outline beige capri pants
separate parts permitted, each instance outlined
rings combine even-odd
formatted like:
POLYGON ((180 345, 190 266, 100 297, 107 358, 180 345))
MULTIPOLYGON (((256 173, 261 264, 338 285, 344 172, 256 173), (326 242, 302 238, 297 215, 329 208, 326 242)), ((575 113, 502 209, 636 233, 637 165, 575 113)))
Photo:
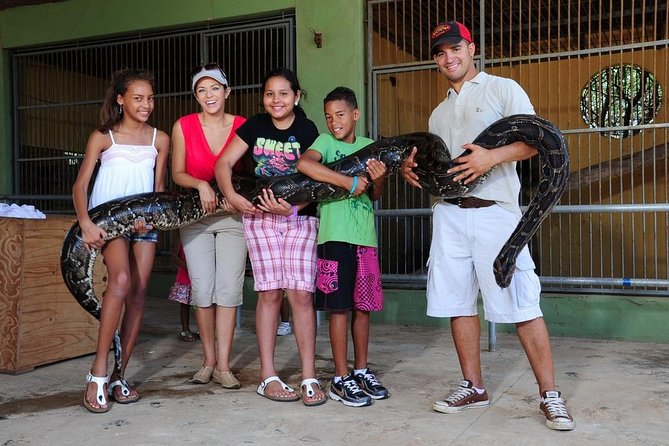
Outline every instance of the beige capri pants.
POLYGON ((241 305, 243 301, 243 288, 247 251, 241 214, 208 217, 180 229, 180 233, 191 283, 191 295, 193 305, 200 307, 208 307, 214 304, 227 307, 235 307, 241 305))

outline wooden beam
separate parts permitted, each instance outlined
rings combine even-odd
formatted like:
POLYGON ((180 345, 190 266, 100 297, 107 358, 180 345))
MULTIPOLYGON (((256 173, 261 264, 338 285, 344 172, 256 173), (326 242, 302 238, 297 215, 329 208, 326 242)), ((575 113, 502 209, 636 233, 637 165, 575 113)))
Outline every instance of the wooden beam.
POLYGON ((604 181, 630 174, 635 170, 650 166, 655 162, 663 160, 667 158, 667 142, 659 145, 628 155, 618 159, 610 160, 594 165, 583 168, 570 174, 570 178, 566 192, 572 192, 594 184, 600 184, 604 181))

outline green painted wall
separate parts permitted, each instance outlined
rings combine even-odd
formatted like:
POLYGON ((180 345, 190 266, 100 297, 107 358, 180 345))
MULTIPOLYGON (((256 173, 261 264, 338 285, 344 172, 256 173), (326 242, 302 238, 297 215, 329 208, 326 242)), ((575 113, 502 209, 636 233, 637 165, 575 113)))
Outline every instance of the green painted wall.
POLYGON ((174 27, 180 28, 192 24, 197 25, 230 21, 238 17, 251 17, 265 15, 296 7, 302 0, 256 0, 250 1, 222 0, 69 0, 64 2, 12 8, 0 13, 0 24, 2 31, 2 44, 4 48, 10 48, 48 44, 117 35, 142 30, 151 30, 174 27))
POLYGON ((362 114, 357 133, 364 136, 366 117, 365 112, 366 94, 365 90, 366 68, 366 38, 364 30, 364 0, 341 0, 334 2, 304 0, 297 2, 297 59, 299 76, 302 87, 307 91, 307 99, 304 105, 305 110, 322 132, 327 132, 323 116, 323 99, 327 93, 337 86, 347 86, 355 91, 362 114), (314 42, 314 35, 310 29, 323 34, 322 48, 317 48, 314 42))
MULTIPOLYGON (((561 336, 583 338, 655 342, 669 342, 669 329, 667 329, 667 314, 669 314, 669 299, 658 297, 653 298, 605 295, 574 296, 549 294, 542 294, 541 306, 551 337, 561 336)), ((372 314, 372 319, 375 323, 414 326, 429 326, 449 328, 449 319, 426 317, 425 290, 408 290, 384 289, 384 311, 372 314)), ((149 291, 150 297, 165 298, 174 279, 174 275, 153 275, 149 291)), ((244 309, 254 310, 258 297, 253 290, 253 280, 247 277, 244 289, 244 309)), ((496 332, 515 332, 515 324, 496 324, 496 332)), ((487 332, 487 322, 482 321, 482 329, 487 332)), ((479 315, 484 313, 479 304, 479 315)))
POLYGON ((596 295, 578 296, 554 295, 547 295, 542 298, 542 308, 552 334, 557 335, 609 339, 626 339, 644 341, 650 341, 669 342, 669 329, 667 323, 667 316, 669 312, 669 299, 660 297, 640 297, 596 295))
MULTIPOLYGON (((333 87, 347 85, 358 93, 363 113, 365 100, 365 67, 364 0, 329 0, 325 2, 313 0, 131 0, 69 0, 64 2, 13 8, 0 12, 0 47, 3 56, 0 60, 0 152, 0 194, 11 192, 11 92, 7 64, 8 49, 103 38, 145 30, 149 31, 232 22, 236 20, 296 12, 296 55, 298 75, 302 86, 308 93, 303 107, 322 132, 327 131, 323 120, 322 99, 333 87), (323 47, 317 49, 311 29, 323 33, 323 47)), ((358 133, 365 134, 364 119, 358 133)))
MULTIPOLYGON (((669 314, 669 299, 658 297, 636 297, 609 295, 594 295, 580 296, 543 293, 541 301, 541 307, 551 336, 558 336, 662 342, 669 342, 669 331, 667 327, 667 314, 669 314)), ((426 316, 425 290, 413 291, 385 289, 384 294, 386 300, 385 309, 372 319, 381 322, 409 325, 449 327, 448 320, 426 316)), ((496 324, 497 332, 515 332, 515 324, 496 324)), ((487 331, 487 323, 482 321, 482 327, 487 331)), ((479 314, 483 314, 482 306, 479 302, 479 314)))
MULTIPOLYGON (((8 61, 9 57, 7 53, 3 51, 0 54, 0 195, 5 195, 12 192, 12 184, 13 178, 12 172, 13 153, 12 128, 11 88, 9 88, 10 70, 8 61)), ((0 24, 0 33, 2 28, 0 24)))

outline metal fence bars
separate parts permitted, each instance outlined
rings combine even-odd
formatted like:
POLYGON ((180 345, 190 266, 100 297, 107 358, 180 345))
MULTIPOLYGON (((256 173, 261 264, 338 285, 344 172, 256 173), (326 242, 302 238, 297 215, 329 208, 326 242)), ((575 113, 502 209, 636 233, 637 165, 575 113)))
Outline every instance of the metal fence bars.
MULTIPOLYGON (((14 89, 14 190, 13 201, 33 204, 42 211, 52 213, 73 213, 71 189, 76 178, 90 132, 99 126, 98 112, 112 73, 125 67, 146 68, 154 73, 156 89, 156 105, 150 121, 152 125, 169 133, 175 121, 181 116, 198 111, 199 107, 191 91, 189 70, 201 63, 215 61, 225 70, 233 90, 226 103, 226 109, 235 114, 250 116, 262 110, 261 81, 269 70, 278 67, 295 68, 294 17, 284 17, 198 29, 128 36, 110 40, 17 51, 12 54, 14 89)), ((160 238, 158 250, 162 255, 170 252, 171 236, 167 233, 160 238)), ((157 258, 158 267, 167 260, 157 258)))
MULTIPOLYGON (((477 65, 486 72, 515 79, 528 92, 537 113, 553 122, 563 131, 571 151, 571 180, 559 206, 543 224, 530 246, 546 290, 664 294, 669 286, 669 214, 668 107, 664 104, 668 80, 669 13, 665 2, 624 2, 609 0, 580 1, 556 0, 529 2, 501 0, 369 0, 368 9, 369 124, 374 138, 425 130, 431 110, 446 97, 447 84, 431 60, 429 34, 439 21, 456 20, 470 27, 477 47, 477 65)), ((406 186, 401 179, 392 178, 379 206, 380 247, 384 278, 401 283, 424 283, 430 236, 430 197, 406 186)), ((534 162, 522 162, 519 169, 523 190, 520 203, 526 205, 539 176, 534 162)))

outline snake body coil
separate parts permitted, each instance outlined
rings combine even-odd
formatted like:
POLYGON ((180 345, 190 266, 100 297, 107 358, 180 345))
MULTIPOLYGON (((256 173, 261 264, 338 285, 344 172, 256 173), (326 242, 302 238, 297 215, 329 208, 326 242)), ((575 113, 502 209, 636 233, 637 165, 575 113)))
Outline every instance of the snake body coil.
MULTIPOLYGON (((502 287, 509 286, 515 267, 516 259, 522 248, 526 245, 562 194, 567 184, 569 172, 569 156, 566 143, 560 131, 549 121, 534 115, 515 115, 498 120, 482 132, 473 143, 491 150, 520 140, 538 149, 541 175, 537 190, 512 235, 502 248, 493 265, 496 281, 502 287)), ((396 172, 415 146, 418 150, 415 159, 417 166, 414 170, 422 186, 434 195, 449 198, 466 196, 487 178, 486 173, 467 185, 453 181, 454 174, 448 174, 447 170, 458 162, 453 159, 440 137, 429 133, 414 133, 380 140, 347 157, 328 165, 332 169, 347 175, 366 175, 366 161, 373 158, 385 162, 389 173, 396 172)), ((206 216, 225 213, 222 207, 211 213, 203 213, 197 191, 193 189, 187 191, 140 194, 111 201, 96 207, 89 212, 92 221, 107 232, 107 241, 131 232, 137 217, 143 217, 147 223, 160 230, 172 230, 195 222, 206 216)), ((249 200, 254 201, 264 188, 271 189, 275 196, 293 204, 316 201, 320 202, 348 197, 348 191, 329 184, 318 182, 300 173, 271 177, 234 177, 233 182, 235 190, 249 200)), ((93 268, 98 251, 87 249, 83 242, 79 224, 75 222, 65 238, 61 254, 61 270, 66 286, 83 308, 96 318, 100 318, 100 303, 93 291, 93 268)), ((117 335, 114 339, 116 367, 120 368, 120 341, 117 335)), ((216 186, 212 184, 220 199, 224 198, 216 186)))

